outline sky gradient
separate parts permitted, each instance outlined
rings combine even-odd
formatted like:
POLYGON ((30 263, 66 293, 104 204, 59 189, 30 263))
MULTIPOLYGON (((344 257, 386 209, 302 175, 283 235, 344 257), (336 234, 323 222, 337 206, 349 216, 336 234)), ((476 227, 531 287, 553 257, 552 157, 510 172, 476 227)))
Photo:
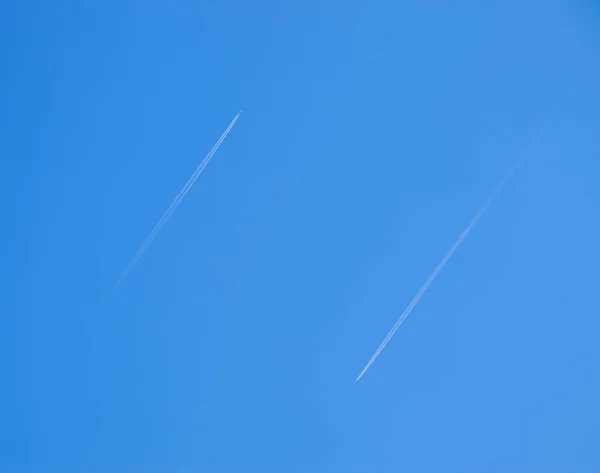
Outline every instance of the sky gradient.
POLYGON ((0 300, 0 471, 10 473, 308 472, 597 473, 600 469, 600 317, 598 278, 600 227, 600 8, 591 1, 400 2, 396 1, 190 1, 21 2, 10 0, 0 3, 0 112, 2 293, 0 300), (415 293, 503 176, 529 145, 530 155, 468 237, 363 379, 353 382, 415 293), (240 108, 243 114, 189 194, 100 314, 94 310, 184 184, 240 108))

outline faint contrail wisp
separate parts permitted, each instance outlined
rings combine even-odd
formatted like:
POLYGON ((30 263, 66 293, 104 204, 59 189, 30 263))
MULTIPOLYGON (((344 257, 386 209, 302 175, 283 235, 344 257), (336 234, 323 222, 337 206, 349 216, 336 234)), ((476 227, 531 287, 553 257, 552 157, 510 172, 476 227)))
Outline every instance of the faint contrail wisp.
POLYGON ((114 287, 115 290, 123 281, 141 257, 150 246, 159 232, 185 197, 189 191, 229 133, 241 115, 241 110, 233 119, 229 125, 198 167, 164 213, 149 235, 145 240, 117 281, 114 287))
POLYGON ((432 283, 438 274, 471 231, 485 212, 493 200, 503 188, 519 166, 527 156, 523 154, 523 157, 511 168, 480 209, 468 225, 448 251, 410 302, 378 348, 359 375, 356 380, 357 383, 363 376, 379 355, 408 316, 432 283))

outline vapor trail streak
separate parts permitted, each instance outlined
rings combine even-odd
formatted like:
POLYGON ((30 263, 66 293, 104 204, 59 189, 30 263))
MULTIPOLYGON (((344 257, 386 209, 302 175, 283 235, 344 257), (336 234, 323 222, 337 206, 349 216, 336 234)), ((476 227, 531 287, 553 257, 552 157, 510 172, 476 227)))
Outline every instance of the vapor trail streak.
POLYGON ((146 239, 136 254, 136 257, 140 257, 143 252, 148 248, 157 234, 182 200, 189 191, 195 182, 227 135, 240 114, 238 114, 207 155, 196 170, 165 212, 150 234, 146 239))
POLYGON ((483 205, 468 225, 448 251, 410 302, 378 348, 357 378, 355 382, 359 381, 380 354, 396 332, 414 308, 442 269, 471 231, 485 212, 493 200, 500 192, 526 157, 525 154, 508 172, 483 205))
POLYGON ((115 284, 114 289, 116 289, 123 281, 154 240, 159 232, 185 197, 218 149, 233 127, 241 114, 240 111, 234 118, 218 140, 206 156, 164 213, 149 235, 145 240, 115 284))

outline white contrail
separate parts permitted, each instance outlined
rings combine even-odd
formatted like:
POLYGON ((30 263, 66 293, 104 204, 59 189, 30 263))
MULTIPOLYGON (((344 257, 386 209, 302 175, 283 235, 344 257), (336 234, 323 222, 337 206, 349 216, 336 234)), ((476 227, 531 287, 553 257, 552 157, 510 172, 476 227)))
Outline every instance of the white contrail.
POLYGON ((435 268, 428 278, 410 302, 399 318, 357 378, 356 383, 360 380, 379 355, 422 297, 438 274, 471 231, 485 212, 493 200, 502 189, 526 157, 525 154, 508 172, 483 205, 440 262, 435 268))
POLYGON ((115 284, 114 289, 118 287, 126 277, 141 257, 150 246, 159 232, 185 197, 193 185, 205 168, 233 127, 241 114, 241 110, 234 118, 219 139, 208 153, 204 159, 164 213, 149 235, 145 240, 115 284))

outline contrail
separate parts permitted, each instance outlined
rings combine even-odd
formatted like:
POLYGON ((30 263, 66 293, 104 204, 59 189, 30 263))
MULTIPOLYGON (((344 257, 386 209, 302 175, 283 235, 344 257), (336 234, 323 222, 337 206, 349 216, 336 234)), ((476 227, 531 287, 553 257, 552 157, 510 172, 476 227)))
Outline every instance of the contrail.
POLYGON ((154 240, 159 232, 185 197, 231 130, 241 115, 241 110, 233 119, 229 125, 198 167, 164 213, 149 235, 144 241, 140 248, 130 262, 115 284, 113 290, 117 288, 123 281, 154 240))
POLYGON ((378 348, 357 378, 355 382, 359 381, 370 367, 417 304, 439 273, 447 263, 454 253, 476 225, 478 221, 486 211, 493 200, 500 192, 518 168, 526 158, 527 154, 525 153, 512 168, 507 173, 500 183, 494 190, 468 225, 448 251, 410 302, 378 348))

